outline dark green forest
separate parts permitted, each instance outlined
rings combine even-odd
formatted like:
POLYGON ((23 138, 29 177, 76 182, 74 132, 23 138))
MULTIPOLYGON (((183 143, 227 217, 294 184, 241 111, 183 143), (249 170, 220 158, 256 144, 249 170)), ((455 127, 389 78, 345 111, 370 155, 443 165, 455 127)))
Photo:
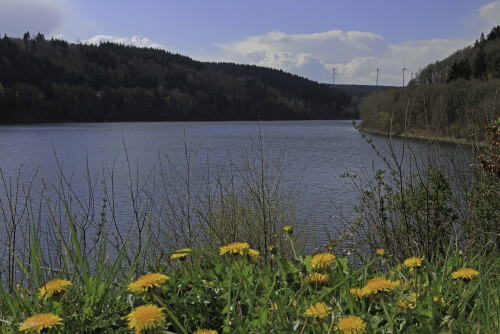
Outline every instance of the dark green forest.
POLYGON ((278 70, 254 66, 223 63, 206 63, 195 61, 189 57, 160 50, 106 43, 98 45, 72 44, 62 40, 47 39, 40 33, 32 37, 28 32, 21 38, 0 37, 0 123, 75 122, 128 121, 240 120, 349 119, 358 117, 356 106, 351 106, 351 96, 326 84, 322 84, 278 70))
POLYGON ((410 81, 407 87, 401 88, 393 88, 389 90, 371 95, 362 102, 360 106, 362 122, 362 129, 369 131, 399 135, 415 135, 427 137, 438 137, 456 139, 465 138, 473 134, 484 138, 483 127, 500 116, 500 26, 496 26, 486 37, 483 32, 473 45, 457 51, 445 59, 428 65, 417 73, 414 79, 410 81))

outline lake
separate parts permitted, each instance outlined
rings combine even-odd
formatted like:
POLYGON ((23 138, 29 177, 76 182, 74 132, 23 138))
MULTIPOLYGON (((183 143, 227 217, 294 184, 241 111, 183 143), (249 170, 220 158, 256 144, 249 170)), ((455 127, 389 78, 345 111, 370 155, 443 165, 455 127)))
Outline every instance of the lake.
MULTIPOLYGON (((376 153, 349 121, 297 121, 239 122, 177 122, 155 123, 98 123, 23 125, 0 126, 0 165, 5 181, 10 175, 15 182, 17 170, 23 165, 21 180, 28 185, 35 170, 39 168, 38 174, 33 183, 32 194, 42 195, 42 179, 53 199, 59 193, 66 198, 72 196, 87 204, 90 192, 97 198, 101 198, 104 191, 100 185, 101 180, 108 178, 108 193, 111 175, 114 187, 117 221, 125 231, 132 222, 130 216, 130 189, 139 189, 144 180, 158 178, 151 171, 158 168, 158 158, 169 160, 172 165, 182 169, 186 143, 192 164, 192 181, 201 184, 208 165, 212 170, 241 162, 241 158, 251 147, 251 142, 262 135, 264 143, 269 144, 269 158, 273 159, 284 151, 286 169, 284 175, 285 184, 300 181, 302 191, 298 204, 307 214, 308 229, 314 237, 309 241, 312 247, 323 244, 326 239, 325 226, 334 234, 335 229, 341 228, 340 213, 350 220, 357 217, 353 209, 357 199, 350 180, 339 176, 346 171, 357 173, 364 169, 370 169, 372 165, 384 167, 376 153)), ((387 136, 368 135, 386 155, 387 136)), ((454 146, 449 144, 433 144, 440 150, 448 151, 454 146)), ((401 148, 402 139, 392 138, 398 153, 401 148)), ((7 204, 6 191, 2 190, 0 196, 3 205, 7 204)), ((414 140, 414 146, 418 152, 425 144, 414 140)), ((99 208, 95 206, 93 214, 99 214, 99 208)))

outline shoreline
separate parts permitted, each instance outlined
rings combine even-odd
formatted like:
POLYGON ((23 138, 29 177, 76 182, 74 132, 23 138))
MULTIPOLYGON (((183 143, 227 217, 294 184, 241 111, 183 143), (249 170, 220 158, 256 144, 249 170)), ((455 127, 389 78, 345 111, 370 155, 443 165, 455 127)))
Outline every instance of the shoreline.
POLYGON ((469 146, 488 147, 486 140, 482 141, 478 141, 472 140, 468 138, 456 138, 433 136, 427 136, 424 132, 418 133, 411 133, 393 134, 386 132, 360 128, 361 132, 380 135, 384 136, 401 138, 408 139, 412 139, 425 141, 447 143, 457 145, 469 146))

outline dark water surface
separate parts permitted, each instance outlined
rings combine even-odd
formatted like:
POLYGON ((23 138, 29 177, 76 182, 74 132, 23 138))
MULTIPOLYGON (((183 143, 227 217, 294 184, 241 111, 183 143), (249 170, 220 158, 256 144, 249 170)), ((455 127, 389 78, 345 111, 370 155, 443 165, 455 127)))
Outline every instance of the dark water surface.
MULTIPOLYGON (((319 238, 314 241, 319 244, 325 240, 324 227, 341 227, 336 217, 340 211, 349 218, 355 217, 354 206, 357 200, 350 181, 339 177, 344 171, 357 172, 362 168, 370 168, 373 161, 378 159, 375 153, 349 121, 274 121, 270 122, 204 122, 61 124, 15 126, 0 126, 0 165, 5 178, 16 175, 19 165, 23 164, 22 180, 27 183, 35 170, 40 165, 38 180, 44 179, 48 185, 57 187, 60 171, 57 160, 76 195, 85 197, 88 192, 87 167, 94 183, 99 181, 99 175, 113 170, 117 204, 129 197, 129 169, 125 153, 126 148, 129 162, 135 177, 145 178, 158 161, 158 156, 174 157, 183 154, 184 137, 196 154, 194 175, 202 173, 208 162, 212 166, 228 164, 228 155, 236 161, 250 146, 250 138, 256 138, 260 128, 265 141, 270 143, 271 156, 280 152, 286 146, 287 171, 285 175, 290 182, 301 180, 303 191, 300 201, 301 207, 313 209, 308 217, 309 230, 319 238)), ((372 136, 374 144, 382 148, 386 145, 387 137, 372 136)), ((125 225, 130 223, 124 218, 119 221, 125 225)), ((34 190, 40 192, 40 186, 35 185, 34 190)), ((452 146, 443 144, 445 150, 452 146)), ((5 201, 3 190, 0 197, 5 201)), ((121 209, 126 213, 125 204, 121 209)), ((402 140, 395 139, 396 144, 402 140)))

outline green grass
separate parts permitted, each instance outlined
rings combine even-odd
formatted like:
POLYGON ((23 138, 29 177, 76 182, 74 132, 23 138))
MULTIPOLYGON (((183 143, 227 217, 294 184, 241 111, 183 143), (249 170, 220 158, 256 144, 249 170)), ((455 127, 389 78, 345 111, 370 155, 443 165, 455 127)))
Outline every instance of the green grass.
MULTIPOLYGON (((35 314, 52 313, 62 318, 62 324, 51 327, 48 333, 131 333, 126 316, 140 305, 153 304, 163 308, 164 321, 157 326, 154 333, 192 333, 199 329, 211 329, 221 333, 321 333, 336 332, 339 319, 348 315, 356 315, 364 320, 366 333, 499 333, 500 305, 500 260, 493 260, 470 254, 450 254, 440 259, 424 259, 421 266, 414 269, 399 266, 391 260, 391 254, 367 257, 362 265, 351 264, 348 257, 337 257, 334 264, 320 270, 311 267, 312 255, 298 255, 295 259, 281 256, 279 246, 270 263, 254 262, 247 256, 226 254, 222 256, 217 252, 193 249, 184 261, 170 259, 170 255, 150 254, 134 258, 148 258, 148 264, 139 272, 138 261, 132 262, 127 271, 121 270, 130 242, 123 245, 113 262, 105 258, 106 250, 103 243, 95 264, 86 261, 79 245, 78 229, 72 228, 72 244, 59 243, 67 258, 57 272, 43 265, 43 258, 33 262, 31 268, 24 268, 22 262, 17 262, 24 275, 24 284, 15 286, 12 293, 0 285, 0 333, 16 333, 21 323, 35 314), (356 298, 349 289, 364 286, 370 279, 381 276, 401 283, 398 288, 369 297, 356 298), (134 294, 126 286, 146 272, 160 272, 170 278, 158 287, 142 294, 134 294), (39 288, 55 277, 70 280, 72 284, 60 293, 46 299, 38 297, 39 288), (308 317, 304 314, 309 307, 320 301, 332 309, 322 318, 308 317), (480 274, 470 280, 453 279, 451 273, 462 267, 471 267, 480 274), (315 271, 330 275, 324 284, 311 284, 303 279, 315 271), (411 303, 412 293, 418 297, 411 303)), ((32 258, 42 257, 41 253, 37 253, 39 240, 34 237, 32 258)), ((287 235, 288 240, 293 243, 293 235, 287 235)))

